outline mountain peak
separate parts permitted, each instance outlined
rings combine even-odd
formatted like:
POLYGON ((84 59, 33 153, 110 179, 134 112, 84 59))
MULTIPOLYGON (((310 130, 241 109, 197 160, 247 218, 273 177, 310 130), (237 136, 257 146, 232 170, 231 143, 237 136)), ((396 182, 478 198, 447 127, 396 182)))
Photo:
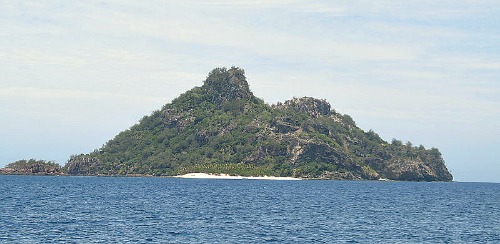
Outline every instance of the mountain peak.
POLYGON ((240 100, 247 99, 253 97, 253 93, 250 91, 248 83, 246 80, 245 73, 243 69, 236 67, 232 67, 229 69, 222 67, 220 68, 216 68, 211 71, 208 76, 204 82, 203 88, 207 90, 208 94, 212 94, 214 102, 222 102, 232 100, 240 100))

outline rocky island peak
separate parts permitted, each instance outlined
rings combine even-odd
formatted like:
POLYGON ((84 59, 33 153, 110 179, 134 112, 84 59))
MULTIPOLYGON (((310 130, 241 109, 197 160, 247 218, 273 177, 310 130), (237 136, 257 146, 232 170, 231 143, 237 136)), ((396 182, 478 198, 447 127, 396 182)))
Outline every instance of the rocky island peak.
POLYGON ((206 90, 208 94, 212 95, 213 101, 217 103, 234 100, 241 100, 250 99, 254 97, 252 92, 250 90, 248 83, 246 79, 244 69, 233 67, 229 69, 225 68, 216 68, 211 71, 205 81, 202 87, 206 90))
POLYGON ((89 154, 72 155, 64 169, 67 173, 75 175, 142 175, 171 176, 195 172, 249 176, 277 176, 316 179, 328 179, 371 180, 382 179, 420 181, 450 181, 454 178, 449 172, 438 149, 426 149, 422 146, 416 147, 396 141, 388 143, 371 130, 367 132, 358 127, 350 116, 337 113, 326 100, 309 97, 296 98, 271 106, 254 96, 250 90, 243 68, 231 68, 215 68, 208 75, 202 86, 191 89, 148 116, 144 116, 139 123, 120 133, 99 149, 89 154))

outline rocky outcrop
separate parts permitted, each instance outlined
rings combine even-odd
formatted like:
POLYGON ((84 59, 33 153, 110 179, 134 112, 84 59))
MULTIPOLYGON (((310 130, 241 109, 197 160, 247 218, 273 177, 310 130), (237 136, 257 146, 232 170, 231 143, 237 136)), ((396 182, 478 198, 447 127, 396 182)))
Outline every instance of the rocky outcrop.
POLYGON ((59 175, 63 173, 60 165, 56 164, 55 162, 49 161, 48 162, 43 160, 29 159, 31 160, 19 160, 15 162, 8 164, 5 169, 0 169, 0 174, 10 174, 31 175, 59 175))
MULTIPOLYGON (((382 170, 386 178, 394 180, 409 181, 453 181, 453 176, 449 172, 444 165, 444 162, 436 163, 436 161, 424 162, 420 160, 396 160, 388 163, 386 167, 382 170)), ((437 161, 443 161, 438 159, 437 159, 437 161)))
POLYGON ((250 99, 254 96, 250 90, 244 74, 244 70, 233 67, 231 69, 221 68, 217 68, 211 71, 208 76, 204 83, 203 87, 210 96, 211 96, 212 102, 219 104, 230 101, 235 100, 241 100, 250 99))
POLYGON ((87 154, 82 154, 78 155, 72 155, 65 166, 65 170, 68 174, 77 175, 88 175, 93 174, 94 171, 95 173, 96 167, 103 167, 98 165, 99 163, 97 159, 97 158, 87 154))

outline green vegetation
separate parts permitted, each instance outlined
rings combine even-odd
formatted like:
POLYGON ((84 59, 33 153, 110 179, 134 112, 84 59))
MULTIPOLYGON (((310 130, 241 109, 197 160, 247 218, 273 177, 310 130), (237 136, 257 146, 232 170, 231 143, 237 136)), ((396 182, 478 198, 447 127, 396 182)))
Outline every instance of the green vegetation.
POLYGON ((8 164, 5 168, 0 171, 0 173, 7 174, 20 174, 27 175, 25 174, 34 175, 56 175, 62 173, 61 166, 52 161, 47 162, 43 160, 29 159, 31 160, 21 160, 8 164))
POLYGON ((191 172, 222 173, 247 176, 267 175, 333 179, 373 179, 384 178, 404 180, 437 180, 448 181, 452 179, 437 149, 426 150, 422 147, 414 147, 396 140, 389 144, 372 131, 365 132, 357 126, 350 116, 336 113, 326 101, 312 98, 297 98, 271 106, 254 96, 250 90, 242 69, 234 67, 230 69, 218 68, 210 72, 203 86, 193 88, 151 114, 142 118, 139 123, 120 133, 100 148, 91 153, 71 156, 64 169, 70 175, 144 175, 169 176, 191 172))

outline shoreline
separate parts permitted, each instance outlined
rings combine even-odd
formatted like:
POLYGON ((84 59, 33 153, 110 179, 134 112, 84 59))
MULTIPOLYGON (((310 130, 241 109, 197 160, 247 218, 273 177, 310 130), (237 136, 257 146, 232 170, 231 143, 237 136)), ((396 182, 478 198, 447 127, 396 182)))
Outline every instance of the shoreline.
POLYGON ((238 175, 234 176, 226 174, 217 174, 197 173, 188 173, 188 174, 173 176, 173 178, 195 179, 218 179, 239 180, 303 180, 299 178, 290 177, 286 177, 266 176, 240 176, 238 175))
POLYGON ((445 183, 449 182, 458 183, 486 183, 499 184, 500 182, 496 182, 452 181, 420 181, 398 180, 384 179, 386 178, 376 179, 336 179, 314 178, 300 178, 288 177, 266 176, 241 176, 237 175, 235 176, 226 174, 192 173, 181 175, 170 176, 162 175, 136 174, 120 175, 107 175, 103 174, 89 175, 75 175, 62 173, 54 174, 37 174, 15 173, 6 173, 0 171, 0 176, 31 176, 48 177, 53 176, 76 177, 128 177, 133 178, 137 177, 152 178, 170 178, 193 179, 218 179, 241 180, 287 180, 291 181, 300 180, 322 180, 345 181, 364 181, 387 182, 401 182, 432 183, 441 182, 445 183))

